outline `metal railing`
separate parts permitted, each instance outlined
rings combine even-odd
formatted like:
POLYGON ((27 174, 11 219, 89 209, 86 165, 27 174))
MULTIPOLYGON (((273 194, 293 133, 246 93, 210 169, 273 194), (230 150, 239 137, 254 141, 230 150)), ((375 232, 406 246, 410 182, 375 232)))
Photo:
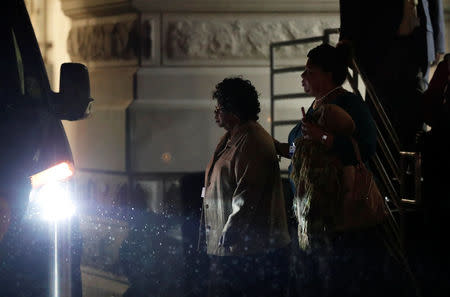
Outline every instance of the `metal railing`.
POLYGON ((374 157, 370 161, 375 173, 380 180, 385 193, 389 194, 389 197, 407 207, 420 205, 422 196, 421 151, 402 151, 399 138, 388 117, 372 85, 364 73, 359 67, 355 59, 352 59, 352 63, 351 68, 353 75, 349 71, 348 80, 354 92, 360 94, 357 82, 359 77, 363 82, 366 89, 366 94, 365 99, 369 107, 374 118, 377 132, 377 150, 374 157), (412 179, 412 184, 408 187, 407 178, 412 179))

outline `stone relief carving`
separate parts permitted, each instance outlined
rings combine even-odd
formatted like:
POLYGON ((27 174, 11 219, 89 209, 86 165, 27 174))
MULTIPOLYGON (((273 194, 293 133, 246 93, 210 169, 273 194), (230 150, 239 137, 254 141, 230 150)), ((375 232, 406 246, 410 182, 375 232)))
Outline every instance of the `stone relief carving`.
MULTIPOLYGON (((269 59, 269 48, 270 42, 283 41, 322 35, 325 28, 338 28, 338 18, 328 16, 318 20, 312 17, 299 17, 300 20, 279 20, 265 21, 255 20, 251 21, 235 20, 172 20, 167 23, 166 46, 166 54, 168 59, 176 60, 195 59, 204 60, 225 59, 269 59)), ((301 45, 293 47, 284 47, 277 52, 278 57, 287 58, 305 57, 308 48, 301 45)))
POLYGON ((130 60, 137 59, 139 52, 138 20, 129 20, 112 23, 97 24, 84 26, 73 26, 69 33, 68 40, 68 52, 73 60, 92 61, 130 60))

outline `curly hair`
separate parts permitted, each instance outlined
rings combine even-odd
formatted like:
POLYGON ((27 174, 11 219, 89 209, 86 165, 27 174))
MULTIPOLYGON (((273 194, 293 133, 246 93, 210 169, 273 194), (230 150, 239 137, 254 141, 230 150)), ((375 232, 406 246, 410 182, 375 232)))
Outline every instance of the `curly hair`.
POLYGON ((325 72, 331 72, 333 81, 338 85, 342 85, 345 81, 347 76, 348 52, 346 48, 342 46, 334 47, 326 43, 324 43, 312 49, 308 52, 307 56, 312 64, 321 68, 325 72))
POLYGON ((217 101, 225 111, 230 112, 238 116, 241 121, 245 121, 252 120, 256 121, 259 119, 258 114, 260 111, 259 95, 255 88, 249 80, 245 80, 241 77, 228 77, 216 85, 212 95, 212 99, 217 101))

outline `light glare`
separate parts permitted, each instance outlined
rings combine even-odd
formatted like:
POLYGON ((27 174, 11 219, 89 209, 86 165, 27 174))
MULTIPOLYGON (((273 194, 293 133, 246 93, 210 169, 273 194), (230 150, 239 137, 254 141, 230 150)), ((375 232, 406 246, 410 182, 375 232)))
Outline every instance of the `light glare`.
POLYGON ((32 176, 31 175, 31 179, 32 187, 35 188, 47 184, 57 181, 60 181, 68 178, 73 175, 74 171, 71 165, 67 162, 63 162, 52 167, 38 173, 32 176))
POLYGON ((69 191, 64 183, 54 182, 43 186, 33 195, 30 197, 32 198, 30 202, 37 211, 40 217, 45 220, 50 221, 57 221, 69 218, 75 213, 75 206, 70 198, 69 191))

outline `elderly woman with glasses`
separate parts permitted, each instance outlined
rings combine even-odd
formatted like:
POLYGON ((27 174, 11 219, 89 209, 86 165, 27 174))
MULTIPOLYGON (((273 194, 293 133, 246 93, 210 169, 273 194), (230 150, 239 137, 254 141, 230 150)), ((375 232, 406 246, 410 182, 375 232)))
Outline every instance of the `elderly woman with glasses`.
POLYGON ((217 84, 212 98, 218 102, 214 113, 217 125, 227 131, 221 139, 206 169, 203 210, 207 253, 211 260, 209 296, 282 296, 287 282, 287 257, 286 248, 290 240, 287 227, 287 221, 278 161, 272 138, 257 121, 260 108, 257 91, 250 81, 237 77, 230 77, 217 84))

